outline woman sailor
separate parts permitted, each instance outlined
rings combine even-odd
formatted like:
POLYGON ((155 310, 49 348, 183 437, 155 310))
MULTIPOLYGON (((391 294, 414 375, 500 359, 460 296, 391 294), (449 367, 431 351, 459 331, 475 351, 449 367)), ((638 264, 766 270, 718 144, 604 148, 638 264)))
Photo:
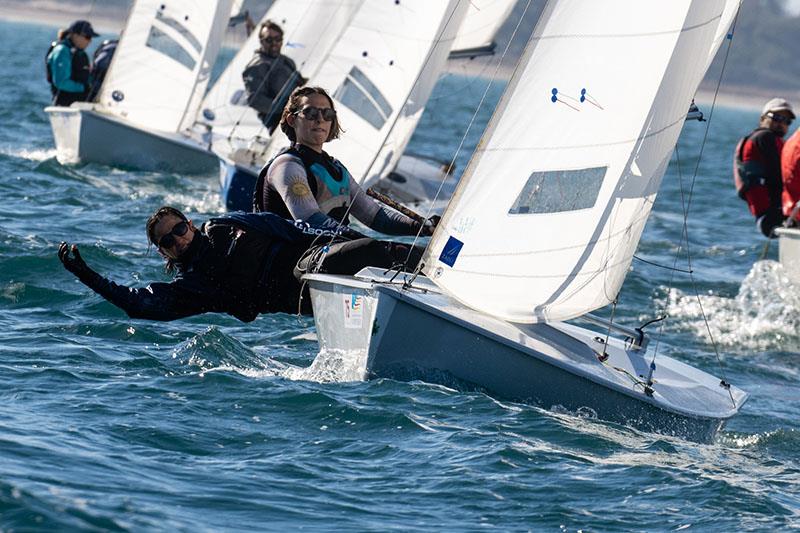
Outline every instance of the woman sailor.
POLYGON ((323 149, 323 144, 339 137, 341 131, 333 101, 323 88, 306 86, 294 89, 281 115, 280 128, 293 143, 264 166, 260 173, 254 193, 253 210, 272 212, 286 218, 305 221, 317 227, 333 229, 348 224, 350 215, 375 231, 391 235, 431 235, 436 222, 433 218, 424 225, 400 213, 385 208, 367 196, 342 163, 328 155, 323 149))

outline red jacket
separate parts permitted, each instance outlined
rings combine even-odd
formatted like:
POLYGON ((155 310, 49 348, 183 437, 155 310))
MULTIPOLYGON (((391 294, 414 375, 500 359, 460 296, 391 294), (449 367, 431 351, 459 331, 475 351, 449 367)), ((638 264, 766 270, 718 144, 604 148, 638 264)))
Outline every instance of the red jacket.
POLYGON ((759 127, 739 142, 735 154, 734 179, 739 196, 746 201, 752 214, 756 217, 761 216, 771 208, 780 209, 782 188, 781 173, 781 152, 784 143, 783 139, 767 128, 759 127))
MULTIPOLYGON (((783 214, 788 217, 797 202, 800 201, 800 128, 789 139, 784 145, 781 158, 782 164, 783 189, 782 196, 783 214)), ((800 214, 794 218, 800 220, 800 214)))

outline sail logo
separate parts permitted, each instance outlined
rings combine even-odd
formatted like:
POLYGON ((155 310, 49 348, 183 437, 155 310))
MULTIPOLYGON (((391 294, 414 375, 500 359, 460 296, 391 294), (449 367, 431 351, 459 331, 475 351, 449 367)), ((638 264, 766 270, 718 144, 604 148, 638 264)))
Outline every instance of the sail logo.
POLYGON ((363 296, 355 294, 348 294, 343 295, 344 313, 344 327, 350 329, 360 329, 363 324, 363 296))
POLYGON ((450 235, 439 257, 440 261, 451 267, 453 267, 456 260, 464 244, 463 242, 450 235))

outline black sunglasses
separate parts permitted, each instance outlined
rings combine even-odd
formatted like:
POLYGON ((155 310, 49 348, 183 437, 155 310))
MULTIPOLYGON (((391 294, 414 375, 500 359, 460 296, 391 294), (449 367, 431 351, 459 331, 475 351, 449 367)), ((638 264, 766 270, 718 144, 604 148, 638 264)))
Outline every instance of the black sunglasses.
POLYGON ((792 124, 793 120, 792 118, 770 112, 765 115, 770 118, 774 121, 778 123, 784 123, 788 126, 792 124))
POLYGON ((175 236, 179 237, 185 235, 189 228, 188 221, 182 221, 175 224, 169 232, 161 237, 157 244, 160 249, 167 249, 172 248, 176 242, 175 236))
POLYGON ((274 37, 276 38, 270 37, 265 37, 260 39, 261 43, 272 44, 278 42, 282 42, 283 38, 281 37, 274 37))
POLYGON ((328 122, 333 121, 336 117, 336 111, 331 108, 321 108, 309 106, 298 111, 295 115, 300 115, 309 120, 317 120, 321 116, 323 120, 328 122))

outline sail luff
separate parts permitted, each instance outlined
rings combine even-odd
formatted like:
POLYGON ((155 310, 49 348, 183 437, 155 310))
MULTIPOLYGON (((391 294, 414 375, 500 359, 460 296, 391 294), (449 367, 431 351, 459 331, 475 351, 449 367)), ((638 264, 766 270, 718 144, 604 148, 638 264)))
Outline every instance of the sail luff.
POLYGON ((425 272, 441 287, 468 306, 515 322, 561 320, 578 316, 611 302, 621 286, 681 128, 686 109, 708 65, 707 57, 715 42, 725 1, 686 1, 654 4, 625 0, 600 3, 583 0, 562 0, 549 3, 490 125, 425 255, 425 272))

